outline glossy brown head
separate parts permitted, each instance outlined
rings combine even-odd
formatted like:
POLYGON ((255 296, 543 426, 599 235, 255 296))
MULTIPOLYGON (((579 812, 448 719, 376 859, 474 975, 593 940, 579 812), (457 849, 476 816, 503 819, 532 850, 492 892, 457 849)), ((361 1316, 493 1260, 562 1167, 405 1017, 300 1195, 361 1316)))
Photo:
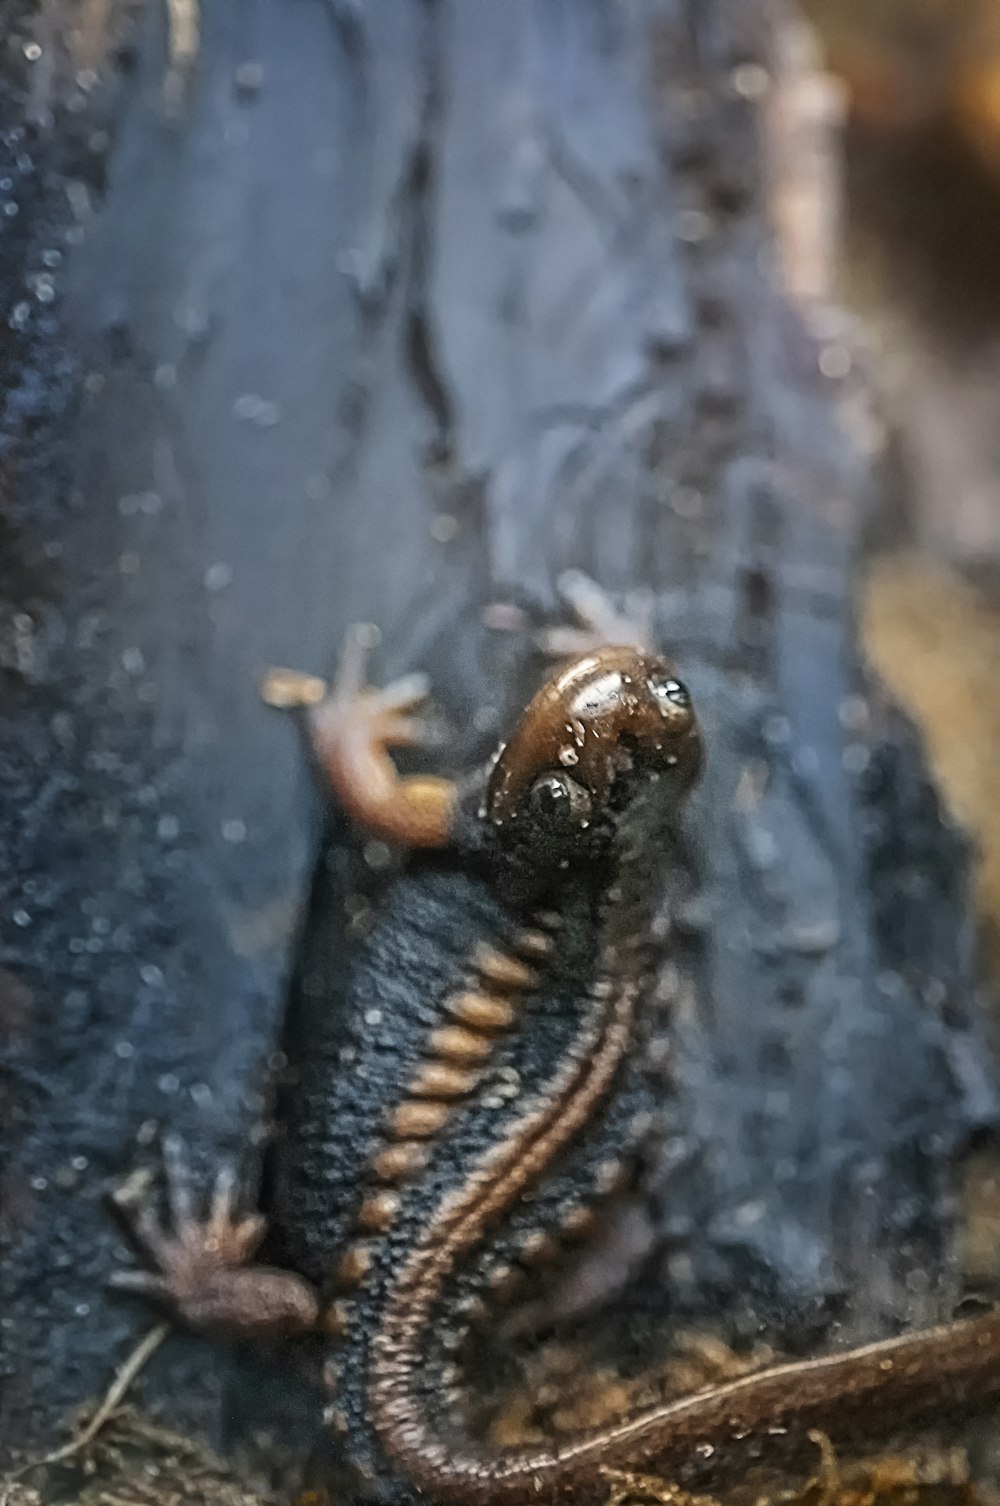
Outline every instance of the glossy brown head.
POLYGON ((558 809, 567 818, 585 828, 596 815, 658 779, 669 780, 669 790, 682 795, 698 777, 703 759, 700 735, 688 693, 667 659, 617 645, 586 655, 556 673, 533 698, 498 758, 488 785, 485 815, 499 828, 527 816, 550 816, 558 809))

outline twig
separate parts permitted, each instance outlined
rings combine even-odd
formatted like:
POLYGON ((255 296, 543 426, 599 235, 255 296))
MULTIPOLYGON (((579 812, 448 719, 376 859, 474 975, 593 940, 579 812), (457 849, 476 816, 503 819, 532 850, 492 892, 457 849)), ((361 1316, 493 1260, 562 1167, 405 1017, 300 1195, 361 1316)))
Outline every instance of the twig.
POLYGON ((43 1456, 27 1462, 11 1473, 3 1484, 0 1506, 8 1506, 10 1486, 35 1469, 62 1462, 76 1454, 90 1444, 115 1411, 139 1373, 170 1332, 170 1323, 160 1323, 150 1330, 136 1346, 117 1372, 106 1394, 89 1421, 79 1434, 61 1447, 43 1456))
POLYGON ((199 0, 166 0, 168 39, 168 65, 163 84, 164 103, 168 116, 176 117, 182 108, 188 85, 200 49, 200 13, 199 0))

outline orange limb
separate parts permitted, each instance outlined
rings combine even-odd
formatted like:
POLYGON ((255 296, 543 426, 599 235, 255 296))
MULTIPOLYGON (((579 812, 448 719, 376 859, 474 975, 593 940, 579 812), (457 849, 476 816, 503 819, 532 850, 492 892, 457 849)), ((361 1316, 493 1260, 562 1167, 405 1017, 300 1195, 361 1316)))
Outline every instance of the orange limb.
POLYGON ((388 753, 390 748, 422 745, 428 741, 427 726, 411 713, 427 698, 427 678, 416 674, 407 676, 380 690, 365 685, 364 662, 373 637, 372 630, 356 627, 348 633, 335 683, 329 691, 321 680, 287 671, 271 671, 263 688, 264 699, 271 705, 304 707, 309 740, 316 759, 339 802, 355 822, 371 835, 404 847, 438 848, 448 845, 451 836, 456 795, 454 783, 446 778, 422 775, 401 777, 388 753))

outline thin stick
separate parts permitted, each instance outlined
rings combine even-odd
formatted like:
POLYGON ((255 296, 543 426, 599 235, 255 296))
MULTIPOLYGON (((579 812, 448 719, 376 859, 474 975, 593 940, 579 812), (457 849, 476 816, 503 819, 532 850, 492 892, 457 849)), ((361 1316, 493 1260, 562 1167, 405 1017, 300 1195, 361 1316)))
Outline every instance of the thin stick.
POLYGON ((199 0, 166 0, 168 40, 168 65, 163 84, 164 100, 168 115, 176 116, 180 111, 191 75, 198 56, 200 44, 200 15, 199 0))
POLYGON ((9 1496, 8 1487, 35 1469, 65 1461, 86 1447, 93 1440, 115 1411, 137 1376, 171 1330, 170 1323, 160 1323, 148 1332, 117 1371, 107 1392, 90 1420, 78 1435, 63 1446, 21 1466, 7 1477, 0 1495, 0 1506, 8 1506, 9 1496))

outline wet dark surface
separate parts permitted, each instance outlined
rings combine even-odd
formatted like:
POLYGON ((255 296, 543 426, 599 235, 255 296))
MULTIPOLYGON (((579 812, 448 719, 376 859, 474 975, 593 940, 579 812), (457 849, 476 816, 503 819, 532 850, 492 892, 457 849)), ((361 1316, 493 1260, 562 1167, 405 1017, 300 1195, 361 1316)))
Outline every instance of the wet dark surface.
MULTIPOLYGON (((558 571, 578 566, 614 589, 652 588, 660 627, 704 711, 710 773, 691 815, 692 867, 702 881, 680 924, 676 1069, 657 1215, 659 1289, 681 1315, 718 1314, 740 1339, 779 1319, 781 1337, 859 1338, 946 1312, 957 1288, 948 1259, 956 1153, 997 1111, 996 1089, 980 1026, 961 843, 942 823, 913 738, 862 681, 851 630, 851 566, 872 483, 834 417, 841 398, 777 287, 761 213, 752 104, 737 83, 761 45, 755 6, 609 5, 261 4, 222 0, 205 10, 200 58, 179 117, 164 118, 162 18, 150 12, 138 34, 139 66, 121 81, 107 192, 59 274, 53 328, 33 309, 37 346, 4 338, 0 595, 3 652, 0 962, 18 981, 18 1035, 6 1066, 3 1442, 45 1436, 67 1407, 97 1393, 147 1316, 102 1290, 120 1246, 102 1199, 160 1126, 181 1131, 202 1160, 252 1151, 321 820, 293 728, 258 701, 259 672, 273 661, 325 673, 348 622, 374 618, 384 632, 378 672, 428 667, 451 735, 440 762, 459 767, 489 746, 537 671, 525 634, 491 632, 480 611, 498 600, 552 612, 558 571)), ((146 1401, 224 1441, 245 1435, 255 1411, 218 1349, 178 1339, 142 1386, 146 1401)), ((50 184, 38 204, 20 188, 27 238, 0 241, 0 294, 27 275, 58 193, 50 184)))

